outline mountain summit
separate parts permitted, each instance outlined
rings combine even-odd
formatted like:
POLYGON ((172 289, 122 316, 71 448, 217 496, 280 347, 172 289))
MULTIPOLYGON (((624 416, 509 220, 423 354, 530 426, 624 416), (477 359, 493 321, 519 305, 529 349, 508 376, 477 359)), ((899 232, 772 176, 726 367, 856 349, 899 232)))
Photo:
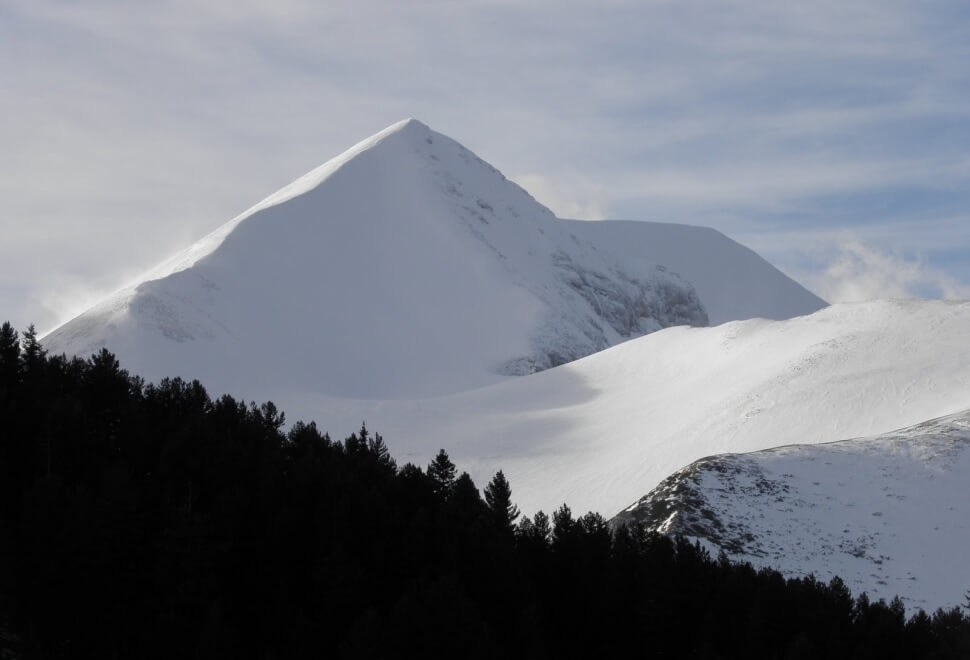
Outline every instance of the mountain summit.
POLYGON ((708 318, 692 286, 680 277, 651 263, 623 263, 577 236, 521 188, 453 140, 410 118, 389 127, 298 179, 150 272, 143 281, 109 298, 45 337, 51 351, 85 355, 106 345, 136 372, 151 380, 170 375, 200 378, 211 387, 254 395, 282 388, 358 398, 427 396, 465 390, 564 363, 653 330, 677 324, 706 325, 708 318))

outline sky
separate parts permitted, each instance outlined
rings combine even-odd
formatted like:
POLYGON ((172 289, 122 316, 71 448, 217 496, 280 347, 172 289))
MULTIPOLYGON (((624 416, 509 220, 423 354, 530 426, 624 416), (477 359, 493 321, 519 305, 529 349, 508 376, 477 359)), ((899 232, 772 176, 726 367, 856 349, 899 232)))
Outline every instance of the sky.
POLYGON ((756 0, 442 1, 166 0, 143 2, 9 0, 0 4, 0 264, 0 316, 21 328, 32 322, 43 332, 68 319, 305 172, 401 118, 414 117, 472 149, 563 217, 665 221, 711 226, 745 244, 831 302, 907 296, 970 298, 970 36, 970 5, 963 0, 915 2, 891 0, 756 0))

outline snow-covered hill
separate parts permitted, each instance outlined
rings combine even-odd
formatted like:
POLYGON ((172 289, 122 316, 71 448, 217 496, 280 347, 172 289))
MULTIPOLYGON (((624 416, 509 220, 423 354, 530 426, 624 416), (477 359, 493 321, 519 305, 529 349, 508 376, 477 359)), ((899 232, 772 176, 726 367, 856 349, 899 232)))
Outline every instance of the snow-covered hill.
POLYGON ((563 363, 659 328, 679 324, 705 325, 708 318, 689 283, 643 259, 624 264, 579 238, 523 190, 459 144, 414 120, 405 120, 364 141, 270 197, 150 273, 144 281, 116 295, 49 334, 44 341, 52 351, 86 355, 106 344, 133 370, 151 379, 174 374, 200 378, 215 389, 270 391, 285 386, 350 396, 393 397, 438 394, 465 390, 563 363))
POLYGON ((614 513, 640 497, 672 473, 705 456, 729 452, 745 452, 798 443, 818 443, 882 433, 966 409, 970 400, 970 303, 911 300, 833 305, 808 316, 783 321, 749 320, 708 328, 675 327, 641 337, 554 369, 469 392, 418 400, 370 401, 328 397, 306 392, 284 391, 273 394, 293 418, 316 417, 332 430, 350 431, 363 420, 385 435, 397 457, 424 463, 442 446, 481 484, 501 467, 509 478, 523 511, 549 510, 566 501, 574 510, 614 513))
POLYGON ((723 549, 731 558, 778 569, 791 577, 812 574, 825 581, 838 574, 856 594, 864 591, 874 598, 902 597, 907 606, 928 609, 963 604, 970 585, 970 568, 965 551, 970 544, 970 410, 876 437, 811 446, 792 446, 746 454, 730 454, 704 458, 666 479, 650 493, 616 517, 619 522, 638 522, 663 533, 682 534, 700 540, 716 554, 723 549))

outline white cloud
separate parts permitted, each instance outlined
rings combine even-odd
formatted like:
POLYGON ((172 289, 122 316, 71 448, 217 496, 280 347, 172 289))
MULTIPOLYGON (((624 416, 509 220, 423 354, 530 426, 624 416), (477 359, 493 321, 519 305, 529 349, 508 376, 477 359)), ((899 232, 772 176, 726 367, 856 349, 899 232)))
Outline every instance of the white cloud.
POLYGON ((828 259, 824 269, 804 279, 808 287, 830 302, 855 302, 883 298, 937 297, 947 299, 970 299, 970 286, 959 281, 941 270, 930 265, 920 256, 910 259, 902 255, 885 252, 865 244, 851 234, 844 234, 835 247, 835 253, 828 259))
POLYGON ((601 220, 606 218, 608 206, 604 196, 606 191, 602 186, 586 181, 576 182, 567 189, 547 177, 537 174, 527 174, 514 177, 515 182, 527 190, 532 196, 551 210, 560 218, 587 220, 601 220))

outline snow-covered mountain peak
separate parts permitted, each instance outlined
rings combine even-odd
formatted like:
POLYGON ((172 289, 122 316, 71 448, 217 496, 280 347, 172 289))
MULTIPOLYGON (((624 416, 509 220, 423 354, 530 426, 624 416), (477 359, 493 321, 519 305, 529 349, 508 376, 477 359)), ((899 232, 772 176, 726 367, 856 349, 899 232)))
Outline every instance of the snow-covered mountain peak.
POLYGON ((146 272, 141 281, 148 281, 158 279, 190 267, 202 258, 219 248, 228 235, 241 223, 267 209, 308 193, 319 187, 338 171, 356 158, 379 147, 381 151, 391 152, 393 158, 401 158, 392 154, 395 150, 406 153, 409 145, 417 145, 421 140, 430 139, 431 131, 425 124, 411 117, 400 121, 365 139, 315 168, 268 196, 179 253, 146 272))
POLYGON ((378 141, 385 136, 398 133, 411 135, 421 139, 431 134, 432 130, 428 125, 413 117, 408 117, 392 124, 386 128, 372 136, 366 140, 374 140, 378 141))
POLYGON ((410 131, 421 133, 428 133, 431 129, 425 124, 419 120, 413 117, 409 117, 396 122, 385 129, 380 133, 386 133, 410 131))
MULTIPOLYGON (((451 138, 435 132, 419 120, 408 118, 395 123, 354 145, 342 153, 328 160, 260 201, 189 247, 146 273, 142 280, 158 279, 189 267, 221 246, 224 240, 242 223, 270 208, 310 193, 327 184, 332 177, 340 177, 341 181, 334 185, 343 185, 346 178, 363 179, 361 170, 383 169, 393 171, 396 178, 420 163, 447 161, 447 174, 440 167, 434 174, 449 180, 448 188, 453 188, 456 177, 453 171, 455 167, 473 163, 499 176, 504 181, 519 190, 518 186, 505 180, 500 173, 451 138), (338 174, 345 169, 358 171, 338 174), (375 168, 376 163, 382 164, 384 168, 375 168)), ((375 193, 376 186, 365 185, 363 192, 375 193)), ((360 221, 374 221, 384 218, 380 216, 371 216, 360 221)), ((545 213, 551 216, 551 212, 543 206, 545 213)))
POLYGON ((356 397, 427 396, 479 387, 512 375, 530 373, 586 355, 635 336, 674 324, 707 324, 707 316, 689 283, 647 262, 625 263, 576 236, 544 206, 460 144, 415 120, 404 120, 359 143, 265 199, 149 273, 143 280, 46 336, 50 350, 86 354, 106 344, 138 372, 151 379, 174 374, 201 378, 215 388, 238 391, 240 383, 261 383, 356 397))

